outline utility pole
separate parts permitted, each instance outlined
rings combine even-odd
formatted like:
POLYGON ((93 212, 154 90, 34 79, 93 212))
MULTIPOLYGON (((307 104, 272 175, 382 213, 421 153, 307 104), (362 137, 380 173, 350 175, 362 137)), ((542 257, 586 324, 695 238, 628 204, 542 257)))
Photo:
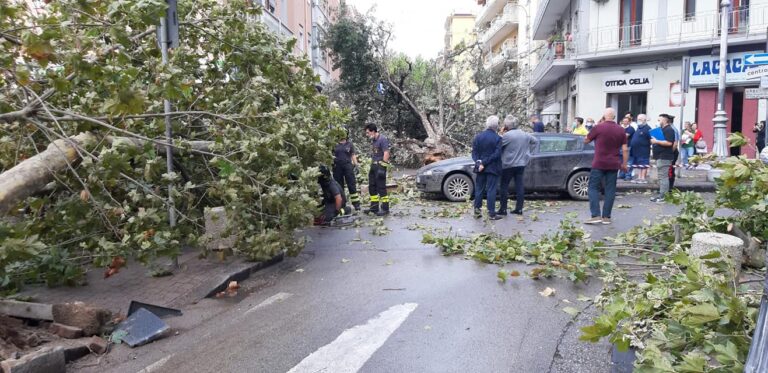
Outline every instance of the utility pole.
POLYGON ((718 158, 723 159, 727 156, 728 152, 727 139, 726 132, 728 119, 725 110, 726 76, 727 52, 728 48, 727 41, 729 29, 729 8, 732 3, 728 0, 722 0, 720 5, 721 13, 720 31, 721 35, 720 46, 720 62, 717 111, 713 120, 714 124, 714 141, 713 152, 718 158))
MULTIPOLYGON (((767 98, 765 107, 766 111, 766 118, 764 126, 768 126, 768 100, 767 98)), ((764 128, 764 144, 768 144, 768 128, 764 128)), ((768 29, 767 27, 766 34, 766 45, 765 50, 767 54, 768 52, 768 29)), ((755 158, 760 159, 759 149, 757 154, 755 158)), ((759 131, 757 135, 759 136, 759 131)), ((762 85, 761 88, 763 88, 762 85)))
MULTIPOLYGON (((165 17, 160 18, 160 25, 158 31, 158 36, 161 52, 163 65, 167 65, 169 58, 169 48, 178 46, 178 23, 176 11, 176 0, 166 0, 168 4, 165 17)), ((170 117, 171 109, 171 102, 166 98, 164 99, 166 155, 167 174, 174 173, 173 160, 173 138, 172 125, 170 117)), ((172 229, 176 226, 177 220, 173 194, 174 190, 174 185, 172 181, 168 185, 168 203, 169 227, 172 229)), ((173 267, 178 269, 178 257, 173 257, 173 267)))

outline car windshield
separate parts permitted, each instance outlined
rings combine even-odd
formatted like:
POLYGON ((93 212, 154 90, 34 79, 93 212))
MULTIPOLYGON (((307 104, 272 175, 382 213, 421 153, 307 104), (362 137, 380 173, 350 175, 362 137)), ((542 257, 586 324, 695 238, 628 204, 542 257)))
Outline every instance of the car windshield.
POLYGON ((578 138, 572 137, 558 137, 554 136, 552 137, 540 137, 539 153, 543 153, 566 152, 573 151, 578 151, 578 138))

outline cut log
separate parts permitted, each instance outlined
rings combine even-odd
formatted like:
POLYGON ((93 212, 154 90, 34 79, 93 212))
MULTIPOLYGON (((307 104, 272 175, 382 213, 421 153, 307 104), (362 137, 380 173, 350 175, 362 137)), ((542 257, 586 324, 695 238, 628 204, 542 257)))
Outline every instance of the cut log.
POLYGON ((21 201, 42 189, 54 179, 54 174, 67 170, 69 164, 77 163, 80 157, 76 147, 88 149, 96 145, 96 139, 92 134, 85 132, 65 140, 59 139, 50 144, 46 150, 22 162, 0 175, 0 215, 4 215, 21 201))
POLYGON ((731 233, 735 236, 738 237, 744 241, 744 265, 755 268, 763 268, 766 264, 766 249, 762 247, 761 242, 756 239, 736 225, 734 225, 731 233))
POLYGON ((48 304, 15 301, 11 300, 0 300, 0 314, 16 317, 30 319, 52 321, 53 319, 52 305, 48 304))

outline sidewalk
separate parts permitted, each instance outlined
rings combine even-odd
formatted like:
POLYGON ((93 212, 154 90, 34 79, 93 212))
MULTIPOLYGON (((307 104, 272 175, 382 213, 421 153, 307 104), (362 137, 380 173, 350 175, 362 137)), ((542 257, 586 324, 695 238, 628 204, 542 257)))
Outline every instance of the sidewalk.
MULTIPOLYGON (((704 169, 685 170, 683 169, 676 179, 675 184, 675 188, 684 191, 707 192, 713 192, 717 189, 715 183, 708 181, 707 176, 708 170, 704 169)), ((659 189, 656 168, 651 168, 648 174, 648 184, 637 184, 622 180, 618 180, 617 189, 623 191, 653 191, 659 189)))
POLYGON ((31 297, 33 302, 53 304, 80 301, 105 308, 115 312, 126 313, 131 300, 168 307, 180 308, 198 301, 226 284, 230 279, 241 280, 248 277, 251 272, 264 267, 266 263, 254 262, 247 262, 237 257, 229 257, 223 263, 213 256, 206 259, 199 259, 197 250, 189 250, 179 257, 180 268, 171 275, 163 277, 151 277, 147 268, 138 263, 130 262, 112 277, 104 278, 103 269, 91 268, 86 275, 87 285, 83 286, 49 288, 44 285, 36 286, 26 286, 18 295, 31 297))

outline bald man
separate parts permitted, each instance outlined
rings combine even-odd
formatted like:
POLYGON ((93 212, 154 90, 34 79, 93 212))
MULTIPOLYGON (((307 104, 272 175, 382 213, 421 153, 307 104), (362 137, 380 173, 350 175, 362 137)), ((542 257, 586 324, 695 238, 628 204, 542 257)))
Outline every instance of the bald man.
POLYGON ((627 144, 627 137, 625 129, 615 122, 616 114, 615 110, 609 107, 605 109, 603 116, 605 120, 594 127, 584 140, 585 144, 595 142, 595 150, 589 182, 589 195, 591 218, 584 223, 588 224, 611 224, 611 215, 616 193, 617 176, 620 169, 626 173, 629 154, 627 144), (600 185, 604 183, 604 202, 602 212, 600 208, 600 185))

